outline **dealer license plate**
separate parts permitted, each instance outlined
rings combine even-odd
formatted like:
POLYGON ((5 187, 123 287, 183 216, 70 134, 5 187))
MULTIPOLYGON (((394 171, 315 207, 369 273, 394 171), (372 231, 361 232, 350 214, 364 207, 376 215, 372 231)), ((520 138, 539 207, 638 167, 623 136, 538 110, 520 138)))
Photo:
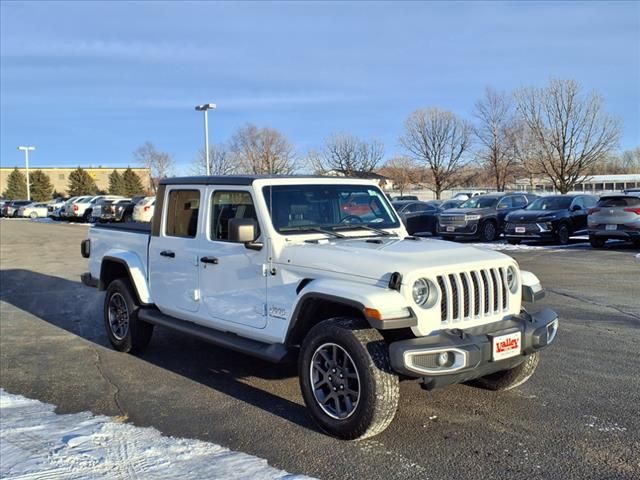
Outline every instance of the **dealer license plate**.
POLYGON ((521 352, 521 331, 516 332, 499 336, 493 338, 493 360, 497 361, 519 355, 521 352))
POLYGON ((607 224, 605 228, 607 230, 617 230, 617 225, 607 224))
POLYGON ((446 228, 446 231, 449 232, 453 232, 455 231, 455 227, 452 227, 450 226, 446 228))
POLYGON ((515 227, 515 232, 518 233, 524 233, 526 232, 526 228, 524 227, 519 226, 515 227))

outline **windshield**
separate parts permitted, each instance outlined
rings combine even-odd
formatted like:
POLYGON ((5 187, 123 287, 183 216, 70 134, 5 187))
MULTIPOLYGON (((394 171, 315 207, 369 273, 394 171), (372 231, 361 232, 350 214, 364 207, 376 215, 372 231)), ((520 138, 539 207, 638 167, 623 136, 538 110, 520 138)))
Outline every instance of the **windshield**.
POLYGON ((554 197, 545 197, 537 199, 526 207, 527 210, 561 210, 568 209, 573 199, 572 197, 563 197, 558 196, 554 197))
POLYGON ((373 227, 377 229, 396 228, 400 225, 391 207, 383 194, 378 188, 364 185, 331 184, 333 185, 292 185, 268 186, 263 188, 264 197, 271 213, 274 227, 279 233, 288 233, 292 232, 307 233, 315 227, 327 230, 347 230, 351 228, 373 227))
POLYGON ((464 202, 459 208, 488 208, 493 207, 498 203, 498 198, 494 197, 474 197, 464 202))

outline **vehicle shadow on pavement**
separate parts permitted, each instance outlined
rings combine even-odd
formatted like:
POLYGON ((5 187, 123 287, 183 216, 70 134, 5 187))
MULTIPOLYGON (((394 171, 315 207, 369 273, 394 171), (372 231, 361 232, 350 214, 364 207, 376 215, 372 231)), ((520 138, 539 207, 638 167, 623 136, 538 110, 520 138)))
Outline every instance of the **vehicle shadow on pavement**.
MULTIPOLYGON (((276 365, 209 344, 184 334, 156 327, 149 348, 136 357, 156 366, 173 372, 280 417, 305 428, 316 430, 303 405, 257 387, 250 383, 266 383, 271 380, 282 380, 292 384, 297 375, 295 363, 291 361, 276 365)), ((104 332, 102 312, 103 294, 78 282, 23 269, 0 270, 0 300, 12 305, 42 320, 107 349, 112 349, 104 332)), ((291 397, 300 397, 297 386, 291 397)))

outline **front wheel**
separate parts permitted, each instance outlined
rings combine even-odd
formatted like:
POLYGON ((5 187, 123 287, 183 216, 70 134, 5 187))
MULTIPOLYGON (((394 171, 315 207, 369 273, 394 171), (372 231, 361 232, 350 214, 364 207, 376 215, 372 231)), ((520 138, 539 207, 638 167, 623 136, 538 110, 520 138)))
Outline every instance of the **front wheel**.
POLYGON ((469 384, 485 389, 497 391, 503 391, 515 388, 525 383, 534 373, 539 363, 539 352, 534 352, 526 357, 524 361, 518 365, 510 369, 493 373, 483 377, 474 380, 469 384))
POLYGON ((569 229, 567 225, 565 224, 561 224, 558 229, 556 236, 556 238, 557 242, 561 245, 566 245, 569 243, 570 235, 569 229))
POLYGON ((495 240, 497 236, 497 229, 496 224, 492 221, 488 221, 480 226, 480 240, 483 242, 491 242, 495 240))
POLYGON ((138 312, 139 306, 135 300, 132 288, 128 280, 121 278, 110 283, 105 295, 104 310, 104 320, 107 336, 110 342, 115 349, 122 352, 131 353, 142 351, 147 347, 153 332, 153 325, 138 319, 138 312))
POLYGON ((303 342, 299 359, 299 378, 303 398, 314 420, 322 430, 337 437, 350 440, 371 437, 384 431, 394 418, 399 398, 399 378, 391 369, 387 345, 380 333, 355 319, 345 318, 335 318, 320 322, 309 331, 303 342))
POLYGON ((31 220, 32 219, 36 219, 38 218, 38 214, 35 212, 31 212, 29 216, 31 220))

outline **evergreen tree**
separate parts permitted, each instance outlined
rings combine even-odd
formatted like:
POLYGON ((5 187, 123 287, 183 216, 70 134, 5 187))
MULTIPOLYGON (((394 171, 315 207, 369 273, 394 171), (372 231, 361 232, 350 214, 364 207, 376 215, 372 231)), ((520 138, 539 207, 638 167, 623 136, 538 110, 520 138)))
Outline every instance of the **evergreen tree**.
POLYGON ((125 171, 122 175, 122 178, 124 186, 125 195, 128 197, 132 197, 136 195, 145 194, 140 177, 129 167, 125 171))
POLYGON ((38 202, 42 202, 51 199, 53 194, 53 188, 49 176, 45 174, 42 170, 36 170, 30 174, 30 187, 31 199, 38 202))
POLYGON ((117 170, 113 170, 113 171, 109 176, 109 193, 112 195, 119 195, 126 196, 125 186, 123 178, 121 174, 117 170))
POLYGON ((79 167, 69 175, 68 189, 69 195, 73 196, 84 195, 95 195, 98 190, 94 180, 85 170, 79 167))
POLYGON ((4 197, 11 200, 20 199, 26 199, 27 195, 26 176, 16 168, 7 176, 7 187, 3 194, 4 197))

